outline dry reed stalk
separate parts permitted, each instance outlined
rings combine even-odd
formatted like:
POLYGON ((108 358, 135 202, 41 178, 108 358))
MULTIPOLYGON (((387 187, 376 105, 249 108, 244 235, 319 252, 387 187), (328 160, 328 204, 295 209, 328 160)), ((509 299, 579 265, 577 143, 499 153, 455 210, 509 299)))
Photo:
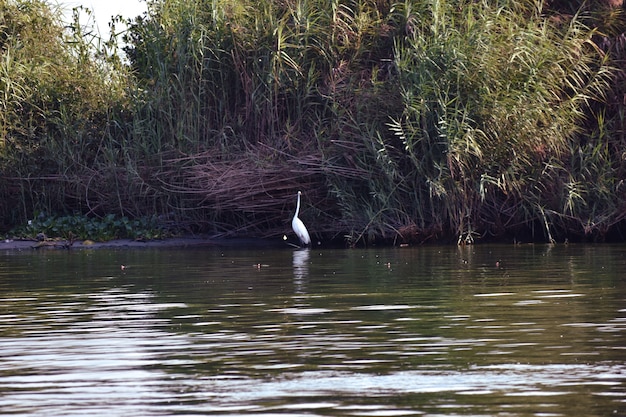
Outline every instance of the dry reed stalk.
POLYGON ((321 169, 322 161, 320 156, 307 155, 300 159, 281 160, 263 157, 249 153, 234 160, 223 161, 210 151, 195 155, 169 158, 164 161, 165 168, 157 173, 155 178, 164 192, 188 200, 197 210, 207 210, 215 214, 215 221, 227 217, 236 217, 242 220, 231 223, 231 230, 240 231, 256 230, 256 232, 272 233, 269 229, 284 231, 279 225, 284 225, 291 215, 297 190, 303 190, 309 203, 316 202, 316 209, 324 211, 324 207, 319 207, 318 202, 325 203, 326 189, 321 169))

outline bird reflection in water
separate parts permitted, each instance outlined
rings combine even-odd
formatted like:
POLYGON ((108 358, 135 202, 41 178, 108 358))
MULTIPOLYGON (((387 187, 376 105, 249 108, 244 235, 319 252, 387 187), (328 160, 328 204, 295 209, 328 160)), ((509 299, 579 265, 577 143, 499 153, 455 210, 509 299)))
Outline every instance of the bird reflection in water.
POLYGON ((309 269, 310 249, 306 248, 301 249, 293 251, 293 259, 294 281, 295 291, 298 293, 305 293, 305 285, 308 277, 309 269))

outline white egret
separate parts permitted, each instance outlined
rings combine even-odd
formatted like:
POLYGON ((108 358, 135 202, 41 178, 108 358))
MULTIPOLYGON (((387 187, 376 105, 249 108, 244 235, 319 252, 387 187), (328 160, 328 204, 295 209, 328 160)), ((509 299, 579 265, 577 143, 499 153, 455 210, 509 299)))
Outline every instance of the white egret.
POLYGON ((294 232, 298 237, 303 245, 309 245, 311 241, 310 236, 304 224, 298 217, 299 211, 300 209, 301 191, 298 191, 297 196, 297 205, 295 213, 292 222, 292 228, 294 232))

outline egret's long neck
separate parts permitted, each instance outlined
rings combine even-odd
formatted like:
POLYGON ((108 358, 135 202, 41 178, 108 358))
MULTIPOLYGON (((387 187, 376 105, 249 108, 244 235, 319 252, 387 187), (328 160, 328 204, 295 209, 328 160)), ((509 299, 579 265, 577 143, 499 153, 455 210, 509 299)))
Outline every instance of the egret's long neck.
POLYGON ((294 218, 298 217, 300 206, 300 193, 298 193, 297 201, 297 205, 296 210, 294 216, 294 218))

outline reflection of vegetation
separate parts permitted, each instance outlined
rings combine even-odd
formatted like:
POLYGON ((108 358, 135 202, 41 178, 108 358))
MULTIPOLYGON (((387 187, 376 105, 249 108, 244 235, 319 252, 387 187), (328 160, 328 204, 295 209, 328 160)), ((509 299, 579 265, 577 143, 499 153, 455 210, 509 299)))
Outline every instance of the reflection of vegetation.
POLYGON ((466 243, 480 236, 539 232, 540 239, 573 236, 603 237, 625 224, 624 150, 624 21, 621 9, 592 3, 481 2, 333 0, 329 3, 318 0, 205 1, 153 0, 146 15, 132 20, 126 36, 128 63, 120 61, 109 43, 99 43, 75 22, 68 35, 45 3, 11 0, 0 7, 0 31, 2 99, 0 159, 0 210, 7 223, 21 223, 37 211, 138 217, 157 212, 209 231, 269 235, 282 233, 297 188, 305 192, 303 220, 315 231, 333 236, 344 233, 350 241, 387 238, 421 241, 436 237, 452 237, 466 243))

